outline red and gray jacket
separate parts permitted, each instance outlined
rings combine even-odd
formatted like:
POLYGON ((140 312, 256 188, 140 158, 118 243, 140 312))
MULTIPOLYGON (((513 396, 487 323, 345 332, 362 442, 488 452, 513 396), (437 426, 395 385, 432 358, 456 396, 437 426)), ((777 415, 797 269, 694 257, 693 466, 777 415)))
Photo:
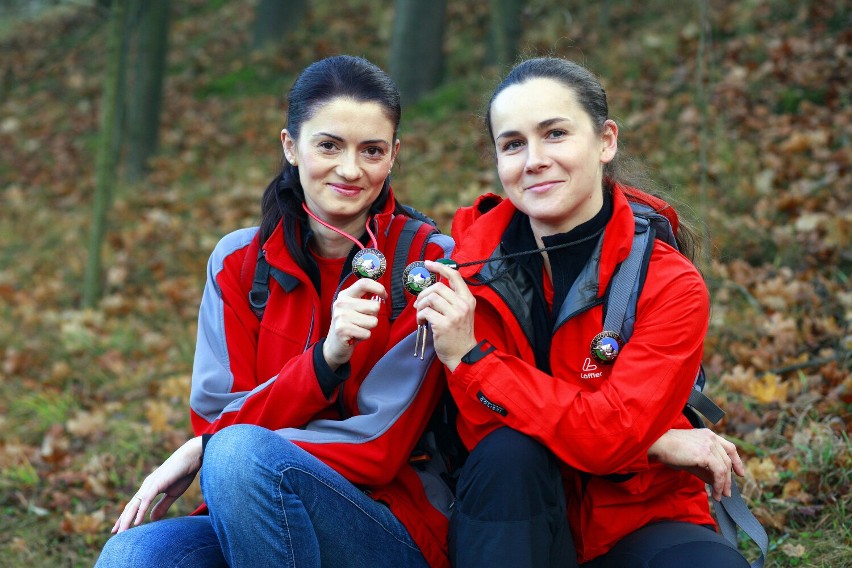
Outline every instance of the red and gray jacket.
MULTIPOLYGON (((190 399, 192 424, 196 434, 210 434, 234 423, 250 423, 271 429, 310 452, 374 498, 387 504, 406 527, 431 566, 448 566, 446 536, 451 494, 430 470, 409 466, 409 455, 422 434, 446 384, 444 370, 428 346, 424 360, 414 356, 416 320, 410 301, 398 317, 392 319, 390 301, 383 303, 378 324, 369 340, 358 343, 350 362, 349 377, 327 397, 320 388, 314 356, 326 331, 319 329, 320 297, 307 274, 294 261, 284 245, 281 223, 263 246, 265 258, 277 275, 269 281, 269 297, 261 320, 252 309, 248 298, 258 247, 257 227, 235 231, 221 239, 209 259, 207 281, 201 303, 190 399)), ((394 262, 394 241, 388 234, 394 224, 392 196, 383 212, 376 215, 378 248, 385 254, 389 268, 394 262)), ((407 262, 449 256, 453 242, 448 236, 432 233, 425 248, 410 247, 407 262)), ((390 291, 390 268, 380 280, 390 291)), ((355 276, 345 278, 340 288, 353 284, 355 276)))
MULTIPOLYGON (((486 341, 473 363, 461 363, 448 378, 451 393, 459 406, 459 434, 469 450, 497 427, 509 426, 547 445, 562 462, 569 518, 580 563, 602 555, 627 534, 651 522, 671 520, 713 525, 704 483, 693 475, 649 461, 646 450, 668 429, 693 427, 682 413, 700 365, 709 317, 709 300, 706 286, 694 266, 675 249, 659 240, 654 243, 645 281, 637 305, 633 334, 611 366, 598 363, 589 351, 594 337, 602 332, 607 290, 617 268, 628 255, 634 237, 634 216, 622 187, 613 188, 613 214, 591 257, 553 319, 549 374, 537 369, 523 290, 528 284, 522 271, 507 270, 502 277, 493 273, 506 269, 475 265, 460 269, 465 279, 494 281, 470 287, 477 300, 475 327, 477 339, 486 341), (619 482, 613 474, 634 474, 619 482)), ((458 244, 453 257, 459 264, 504 255, 500 239, 517 210, 509 201, 486 195, 472 207, 459 210, 453 222, 453 236, 458 244)))

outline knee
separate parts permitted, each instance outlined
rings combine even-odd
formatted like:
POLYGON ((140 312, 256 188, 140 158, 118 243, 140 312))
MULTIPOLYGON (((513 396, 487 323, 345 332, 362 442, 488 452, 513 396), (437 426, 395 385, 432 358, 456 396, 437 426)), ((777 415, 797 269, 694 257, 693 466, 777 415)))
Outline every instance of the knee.
POLYGON ((501 428, 483 439, 471 453, 464 467, 458 483, 457 494, 463 510, 473 514, 498 507, 511 516, 534 515, 549 511, 556 512, 564 511, 565 506, 561 475, 556 458, 546 447, 526 435, 508 428, 501 428))
POLYGON ((530 437, 515 430, 504 427, 495 431, 483 439, 472 451, 465 467, 471 466, 471 470, 475 475, 478 483, 497 484, 513 487, 551 483, 560 478, 557 462, 551 452, 544 446, 530 437))
POLYGON ((274 443, 280 440, 277 434, 262 427, 245 424, 237 424, 223 429, 210 438, 204 451, 202 470, 202 484, 212 487, 242 484, 255 478, 257 474, 256 467, 262 467, 266 462, 264 455, 274 443))

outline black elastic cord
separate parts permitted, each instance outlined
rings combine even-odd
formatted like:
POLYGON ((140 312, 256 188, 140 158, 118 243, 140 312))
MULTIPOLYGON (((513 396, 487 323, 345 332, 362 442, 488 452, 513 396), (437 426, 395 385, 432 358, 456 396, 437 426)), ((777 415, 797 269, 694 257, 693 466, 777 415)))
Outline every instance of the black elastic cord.
MULTIPOLYGON (((583 243, 598 237, 603 232, 605 227, 603 227, 595 232, 583 238, 568 242, 532 250, 517 252, 486 259, 467 262, 455 265, 455 269, 459 269, 465 267, 495 262, 528 255, 556 250, 573 246, 583 243)), ((507 269, 486 280, 469 281, 464 279, 470 285, 484 285, 494 281, 501 277, 509 269, 507 269)))

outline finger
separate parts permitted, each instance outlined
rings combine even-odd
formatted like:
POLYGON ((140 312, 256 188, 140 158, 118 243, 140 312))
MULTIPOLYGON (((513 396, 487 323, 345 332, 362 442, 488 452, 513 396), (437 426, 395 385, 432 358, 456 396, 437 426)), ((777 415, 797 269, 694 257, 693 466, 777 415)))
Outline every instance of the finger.
POLYGON ((469 295, 472 296, 466 283, 460 273, 455 269, 441 263, 426 260, 424 264, 427 269, 437 274, 446 279, 452 289, 457 293, 463 296, 469 295))
POLYGON ((357 280, 350 286, 340 291, 338 297, 362 298, 365 297, 379 296, 383 299, 387 299, 387 292, 384 286, 377 281, 367 278, 362 278, 357 280))
POLYGON ((745 467, 737 451, 735 444, 725 439, 720 437, 722 445, 731 461, 731 466, 733 470, 738 476, 745 476, 745 467))
POLYGON ((159 520, 164 517, 170 507, 176 501, 176 497, 172 497, 165 495, 153 506, 150 517, 152 521, 159 520))
POLYGON ((133 521, 133 525, 136 526, 140 525, 144 521, 144 517, 149 507, 152 500, 146 497, 144 498, 137 495, 134 498, 138 504, 138 508, 134 517, 133 521))
POLYGON ((117 531, 119 533, 130 528, 133 518, 137 515, 138 500, 132 499, 126 506, 119 519, 117 531))

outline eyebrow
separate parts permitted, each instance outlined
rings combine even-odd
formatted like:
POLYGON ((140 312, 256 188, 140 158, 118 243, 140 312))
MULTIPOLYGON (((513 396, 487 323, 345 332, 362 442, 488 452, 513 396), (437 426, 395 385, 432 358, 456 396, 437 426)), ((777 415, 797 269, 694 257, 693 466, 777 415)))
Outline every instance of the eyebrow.
MULTIPOLYGON (((562 117, 555 117, 553 118, 547 119, 538 123, 537 128, 539 130, 543 130, 557 123, 564 122, 572 122, 570 118, 562 117)), ((495 137, 495 141, 505 137, 514 137, 520 135, 520 132, 516 130, 502 132, 495 137)))
MULTIPOLYGON (((342 137, 326 132, 318 132, 311 137, 314 138, 319 138, 326 137, 341 142, 345 141, 342 137)), ((365 140, 359 143, 359 145, 370 144, 383 144, 390 147, 390 143, 385 140, 381 139, 371 139, 369 140, 365 140)))

